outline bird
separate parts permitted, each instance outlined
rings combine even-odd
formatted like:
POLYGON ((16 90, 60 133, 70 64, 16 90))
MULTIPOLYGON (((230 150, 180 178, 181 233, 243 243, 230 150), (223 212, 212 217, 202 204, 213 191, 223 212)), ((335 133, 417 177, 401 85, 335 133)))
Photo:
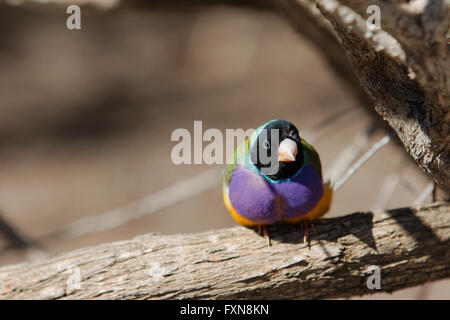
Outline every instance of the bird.
POLYGON ((237 147, 228 161, 223 174, 222 189, 224 202, 233 219, 240 225, 258 228, 258 235, 263 230, 271 245, 267 227, 281 222, 297 224, 303 227, 303 241, 307 242, 309 226, 316 234, 316 229, 313 222, 329 211, 333 195, 332 186, 329 181, 323 182, 321 161, 318 152, 304 139, 300 137, 298 129, 290 122, 286 120, 276 119, 267 122, 258 128, 237 147))

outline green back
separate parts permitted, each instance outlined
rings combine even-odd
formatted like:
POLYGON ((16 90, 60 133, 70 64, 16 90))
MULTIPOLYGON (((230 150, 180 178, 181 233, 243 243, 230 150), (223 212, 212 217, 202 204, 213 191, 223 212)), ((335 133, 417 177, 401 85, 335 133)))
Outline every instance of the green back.
MULTIPOLYGON (((249 148, 250 141, 251 137, 248 137, 245 141, 240 144, 235 150, 232 156, 229 160, 225 171, 223 177, 223 183, 228 187, 234 170, 239 164, 245 166, 246 162, 246 157, 248 156, 249 148)), ((301 137, 301 142, 303 146, 304 162, 306 164, 311 164, 315 168, 321 179, 322 179, 322 170, 321 165, 320 158, 316 150, 305 140, 301 137)))
POLYGON ((249 149, 250 140, 251 136, 245 139, 235 150, 232 156, 228 161, 228 162, 225 173, 223 178, 223 182, 228 186, 231 180, 232 174, 237 165, 245 165, 246 161, 246 156, 248 155, 249 149))
POLYGON ((321 165, 320 158, 316 150, 307 141, 302 138, 301 139, 301 140, 304 150, 305 163, 309 163, 310 164, 315 168, 321 179, 322 179, 322 169, 321 165))

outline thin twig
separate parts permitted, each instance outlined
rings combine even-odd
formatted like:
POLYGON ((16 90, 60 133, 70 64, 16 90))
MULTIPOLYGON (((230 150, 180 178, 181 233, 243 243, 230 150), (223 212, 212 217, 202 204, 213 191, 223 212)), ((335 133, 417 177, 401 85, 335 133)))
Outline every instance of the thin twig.
POLYGON ((325 177, 329 178, 335 181, 340 179, 348 170, 351 165, 352 165, 359 155, 363 152, 367 145, 371 136, 376 132, 376 128, 373 124, 368 128, 366 128, 356 134, 355 135, 352 142, 342 150, 335 161, 327 171, 325 177))
POLYGON ((389 143, 391 139, 391 135, 389 134, 388 134, 375 143, 359 160, 352 165, 346 173, 334 186, 334 191, 336 191, 346 183, 351 176, 364 164, 371 158, 376 154, 376 152, 389 143))
POLYGON ((392 195, 395 189, 398 185, 400 180, 401 174, 397 172, 393 172, 388 174, 384 180, 382 186, 381 184, 380 190, 377 196, 375 201, 373 203, 371 210, 374 210, 385 209, 389 201, 392 197, 392 195))
POLYGON ((407 177, 403 177, 400 182, 400 184, 404 187, 411 193, 415 196, 418 196, 420 193, 420 191, 418 187, 417 186, 406 179, 405 178, 407 177))
MULTIPOLYGON (((353 106, 348 106, 342 110, 338 110, 319 122, 308 128, 300 131, 300 135, 304 138, 310 143, 314 143, 317 139, 319 134, 323 129, 331 127, 331 125, 335 125, 345 118, 360 110, 360 109, 353 106)), ((344 119, 347 120, 349 119, 344 119)))
POLYGON ((21 250, 25 251, 25 255, 28 261, 40 261, 43 259, 49 257, 45 249, 41 244, 36 241, 27 239, 27 237, 23 236, 10 222, 6 221, 4 217, 3 218, 0 213, 0 233, 9 241, 10 245, 7 249, 21 250))
POLYGON ((19 249, 23 249, 27 248, 31 246, 31 243, 16 230, 10 223, 5 220, 5 218, 0 215, 0 234, 2 234, 10 243, 13 247, 19 249))
POLYGON ((413 203, 414 206, 420 205, 432 194, 434 187, 434 183, 432 182, 430 182, 423 190, 422 192, 416 199, 413 203))
POLYGON ((406 162, 405 158, 402 157, 401 161, 396 165, 392 172, 389 173, 385 178, 380 188, 376 198, 372 205, 371 210, 386 209, 387 206, 393 195, 395 190, 400 183, 404 176, 404 173, 409 163, 406 162))
POLYGON ((187 179, 130 203, 122 207, 117 208, 99 215, 82 218, 69 224, 69 225, 49 237, 66 238, 71 238, 78 237, 111 229, 125 224, 136 219, 153 214, 165 208, 169 207, 187 199, 194 197, 220 184, 220 175, 222 168, 215 168, 205 171, 193 177, 187 179))

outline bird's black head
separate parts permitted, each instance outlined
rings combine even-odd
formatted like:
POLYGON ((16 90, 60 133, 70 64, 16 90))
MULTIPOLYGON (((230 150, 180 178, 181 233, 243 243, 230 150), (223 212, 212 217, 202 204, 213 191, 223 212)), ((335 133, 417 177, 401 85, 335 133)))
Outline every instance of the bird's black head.
POLYGON ((250 150, 250 158, 253 164, 267 177, 274 180, 278 180, 288 178, 296 174, 303 164, 303 153, 301 141, 297 128, 291 123, 285 120, 273 120, 264 125, 262 130, 258 135, 250 150), (274 165, 271 161, 276 161, 275 170, 267 170, 274 165), (273 130, 278 130, 278 139, 276 139, 277 132, 273 130))

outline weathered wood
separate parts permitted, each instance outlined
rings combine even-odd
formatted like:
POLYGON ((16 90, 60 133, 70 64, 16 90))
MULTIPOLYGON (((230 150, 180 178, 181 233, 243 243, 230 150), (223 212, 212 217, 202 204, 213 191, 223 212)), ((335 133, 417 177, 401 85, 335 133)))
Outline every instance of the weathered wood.
POLYGON ((450 2, 437 0, 426 2, 354 0, 281 0, 272 2, 274 7, 287 17, 298 30, 320 49, 332 68, 363 105, 374 106, 376 110, 396 132, 399 138, 412 157, 443 191, 437 199, 450 199, 450 111, 450 48, 448 44, 448 34, 450 23, 450 2), (372 5, 380 7, 381 29, 373 30, 367 28, 367 8, 372 5), (357 85, 356 78, 361 86, 357 85))
MULTIPOLYGON (((443 192, 435 192, 435 199, 450 200, 450 111, 450 46, 448 45, 450 21, 450 1, 440 0, 428 1, 334 0, 273 0, 268 2, 286 16, 298 30, 320 49, 334 71, 347 85, 363 105, 373 105, 375 109, 395 131, 408 152, 417 163, 433 180, 443 192), (374 30, 367 27, 367 8, 372 5, 380 7, 381 29, 374 30), (356 85, 356 78, 361 86, 356 85)), ((255 4, 260 5, 260 1, 255 0, 255 4)))
POLYGON ((90 299, 94 298, 113 299, 251 298, 298 299, 329 298, 346 297, 381 292, 390 292, 450 276, 450 205, 445 203, 437 203, 424 207, 350 214, 344 217, 320 220, 317 226, 317 235, 311 237, 310 245, 303 243, 299 228, 295 226, 278 226, 270 231, 273 246, 268 246, 268 241, 250 229, 238 227, 194 234, 176 235, 164 235, 148 234, 129 240, 85 248, 57 256, 47 261, 8 266, 0 269, 0 299, 90 299), (381 271, 381 290, 371 290, 367 288, 366 282, 369 275, 364 272, 372 265, 379 266, 381 271))
POLYGON ((362 86, 375 102, 375 108, 396 132, 410 154, 433 180, 450 195, 450 155, 449 151, 450 119, 449 107, 450 95, 450 53, 447 36, 450 24, 450 1, 426 1, 422 7, 416 2, 397 1, 393 2, 365 0, 353 1, 317 0, 315 2, 324 17, 330 21, 339 39, 362 86), (368 30, 366 8, 375 3, 381 10, 381 30, 368 30))

